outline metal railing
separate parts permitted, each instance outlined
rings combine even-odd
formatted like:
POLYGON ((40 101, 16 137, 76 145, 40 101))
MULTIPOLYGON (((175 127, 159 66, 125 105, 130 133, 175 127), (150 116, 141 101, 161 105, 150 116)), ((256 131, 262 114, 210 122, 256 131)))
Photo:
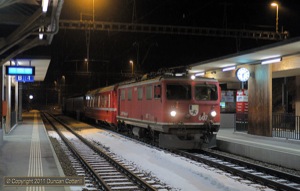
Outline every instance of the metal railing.
POLYGON ((272 117, 272 136, 275 137, 279 137, 289 139, 293 139, 300 140, 300 116, 296 116, 293 114, 273 114, 272 117))
POLYGON ((236 113, 235 116, 235 131, 243 132, 247 132, 248 130, 248 113, 236 113))
MULTIPOLYGON (((280 114, 273 113, 272 116, 272 135, 273 137, 277 137, 289 139, 300 140, 300 116, 297 116, 293 114, 284 113, 280 114)), ((235 129, 233 130, 240 132, 247 132, 248 130, 248 114, 246 113, 236 113, 235 116, 235 129)))

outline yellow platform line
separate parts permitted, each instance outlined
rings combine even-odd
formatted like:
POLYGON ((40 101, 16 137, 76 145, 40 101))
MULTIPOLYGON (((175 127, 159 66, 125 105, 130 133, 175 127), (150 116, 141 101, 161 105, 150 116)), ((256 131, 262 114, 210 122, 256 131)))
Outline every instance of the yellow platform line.
MULTIPOLYGON (((40 143, 39 131, 38 126, 38 122, 37 113, 34 113, 34 120, 32 133, 32 137, 31 144, 29 161, 28 176, 31 177, 42 177, 43 175, 43 170, 41 154, 40 143)), ((26 188, 26 191, 45 191, 45 190, 44 186, 32 186, 26 188)))

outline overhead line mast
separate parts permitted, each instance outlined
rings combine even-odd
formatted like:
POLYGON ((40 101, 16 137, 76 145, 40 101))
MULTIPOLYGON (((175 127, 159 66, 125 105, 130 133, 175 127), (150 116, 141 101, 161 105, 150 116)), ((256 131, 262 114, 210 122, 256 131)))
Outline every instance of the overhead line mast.
POLYGON ((289 36, 288 32, 257 31, 255 30, 231 29, 225 29, 202 27, 176 26, 168 25, 139 24, 137 23, 125 23, 113 22, 97 21, 93 22, 91 21, 69 20, 60 20, 59 25, 60 29, 81 30, 92 30, 105 31, 128 32, 153 33, 160 34, 186 35, 201 36, 221 37, 238 38, 258 39, 265 40, 283 40, 288 38, 289 36))

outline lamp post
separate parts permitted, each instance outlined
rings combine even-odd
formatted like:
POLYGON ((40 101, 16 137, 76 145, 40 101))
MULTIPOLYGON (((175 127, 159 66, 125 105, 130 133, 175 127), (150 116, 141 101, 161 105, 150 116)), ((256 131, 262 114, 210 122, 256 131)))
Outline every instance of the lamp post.
POLYGON ((278 4, 274 2, 274 3, 271 4, 271 6, 276 7, 276 33, 278 33, 278 23, 279 19, 278 14, 279 5, 278 4))
POLYGON ((93 1, 93 23, 95 20, 95 4, 94 0, 93 1))
POLYGON ((131 64, 132 70, 132 76, 134 73, 133 69, 134 65, 134 64, 132 60, 130 60, 129 63, 131 64))

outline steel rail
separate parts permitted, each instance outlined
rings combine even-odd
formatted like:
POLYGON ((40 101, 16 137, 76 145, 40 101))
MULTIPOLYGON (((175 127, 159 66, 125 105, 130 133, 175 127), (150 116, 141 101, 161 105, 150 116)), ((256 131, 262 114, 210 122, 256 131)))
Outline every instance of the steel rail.
POLYGON ((67 129, 78 138, 93 150, 115 167, 123 173, 130 179, 138 185, 144 190, 158 190, 152 186, 137 176, 123 165, 119 163, 111 157, 107 155, 94 145, 83 137, 77 133, 71 128, 59 119, 53 116, 52 114, 48 113, 54 119, 67 129))
POLYGON ((238 165, 245 166, 249 168, 267 173, 267 174, 276 176, 283 179, 287 179, 296 183, 299 183, 300 185, 300 177, 298 176, 293 175, 289 173, 283 172, 270 168, 256 164, 251 163, 246 161, 241 160, 220 154, 214 153, 215 152, 210 152, 209 149, 207 150, 202 150, 202 153, 209 155, 216 158, 220 158, 222 160, 230 162, 238 165))
POLYGON ((299 183, 300 179, 300 177, 294 176, 290 174, 285 173, 271 169, 261 166, 249 163, 244 161, 222 156, 215 154, 214 153, 216 159, 223 160, 224 163, 220 162, 217 160, 208 159, 197 156, 193 154, 182 151, 171 151, 178 155, 183 156, 195 161, 201 162, 210 166, 218 168, 228 172, 261 184, 268 186, 277 190, 288 191, 299 191, 300 189, 289 185, 274 181, 274 180, 269 179, 262 176, 256 175, 247 170, 244 170, 244 171, 239 168, 234 168, 237 166, 227 165, 226 166, 226 162, 229 162, 235 165, 239 165, 240 167, 244 167, 254 171, 257 170, 256 174, 263 173, 267 175, 271 175, 276 176, 277 179, 282 178, 288 181, 294 181, 295 183, 299 183), (272 174, 267 174, 270 172, 272 174), (221 158, 224 157, 224 160, 221 158))
POLYGON ((43 113, 42 114, 49 123, 59 135, 65 143, 69 148, 71 151, 78 159, 84 167, 88 170, 99 185, 102 189, 102 190, 111 191, 110 187, 106 184, 104 180, 94 171, 93 167, 89 165, 87 161, 81 156, 77 150, 69 140, 60 132, 49 118, 43 113))
MULTIPOLYGON (((235 168, 231 165, 226 165, 226 162, 229 162, 235 165, 239 165, 242 167, 248 168, 254 171, 256 170, 266 174, 267 175, 273 176, 278 179, 279 178, 284 179, 288 181, 300 184, 300 177, 287 173, 286 173, 269 168, 250 163, 240 160, 215 154, 215 153, 209 155, 214 155, 216 160, 212 159, 206 159, 184 151, 170 149, 162 148, 154 144, 144 140, 139 139, 135 137, 129 136, 123 133, 120 134, 127 136, 134 139, 166 151, 188 158, 197 162, 200 162, 210 166, 218 168, 230 173, 252 181, 260 184, 268 186, 277 190, 288 191, 299 191, 300 189, 289 185, 280 183, 280 181, 277 182, 266 178, 261 177, 257 175, 249 173, 249 170, 242 171, 238 168, 235 168), (224 160, 223 164, 215 161, 220 158, 220 160, 224 160)), ((206 151, 202 150, 201 153, 207 153, 206 151)), ((121 132, 114 131, 114 132, 119 133, 121 132)))

